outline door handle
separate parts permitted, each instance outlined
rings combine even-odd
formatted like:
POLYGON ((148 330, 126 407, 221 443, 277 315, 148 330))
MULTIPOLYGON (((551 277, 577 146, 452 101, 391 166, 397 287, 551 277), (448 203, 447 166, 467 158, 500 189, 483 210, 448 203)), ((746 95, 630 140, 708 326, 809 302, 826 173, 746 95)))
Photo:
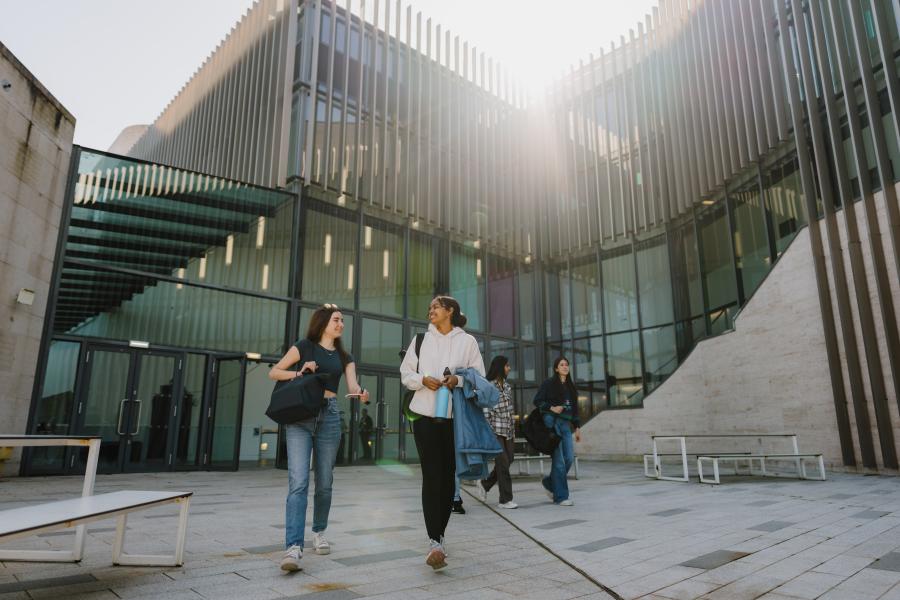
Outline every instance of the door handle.
POLYGON ((124 410, 124 404, 128 398, 121 400, 120 404, 118 417, 117 422, 117 430, 118 435, 126 435, 122 429, 122 421, 124 410))
POLYGON ((134 435, 138 432, 140 424, 140 420, 142 407, 140 400, 133 400, 138 406, 138 412, 136 421, 134 425, 134 431, 130 431, 130 435, 134 435))

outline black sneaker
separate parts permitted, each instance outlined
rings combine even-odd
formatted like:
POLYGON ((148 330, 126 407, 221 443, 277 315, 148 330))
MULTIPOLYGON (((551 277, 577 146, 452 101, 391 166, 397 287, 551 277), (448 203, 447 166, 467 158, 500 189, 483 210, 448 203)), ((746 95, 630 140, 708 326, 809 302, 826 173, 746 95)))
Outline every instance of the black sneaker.
POLYGON ((462 500, 460 499, 456 500, 456 499, 452 501, 451 510, 454 513, 461 514, 465 514, 466 512, 463 506, 462 500))

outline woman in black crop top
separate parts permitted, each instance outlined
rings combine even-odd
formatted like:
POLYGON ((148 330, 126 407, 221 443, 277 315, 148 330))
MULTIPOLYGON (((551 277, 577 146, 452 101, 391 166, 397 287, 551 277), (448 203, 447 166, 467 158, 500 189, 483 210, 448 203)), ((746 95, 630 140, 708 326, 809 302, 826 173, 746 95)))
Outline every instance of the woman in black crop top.
POLYGON ((317 554, 328 554, 331 548, 324 536, 331 504, 334 465, 340 443, 341 427, 336 395, 341 376, 346 375, 349 392, 358 396, 366 404, 370 395, 358 385, 353 357, 343 349, 341 338, 344 327, 343 316, 336 305, 326 304, 316 310, 311 317, 306 338, 297 341, 270 371, 269 377, 274 380, 288 380, 308 372, 326 373, 330 375, 325 387, 326 403, 317 416, 308 420, 285 426, 289 479, 289 490, 286 503, 286 549, 281 564, 282 570, 295 571, 300 569, 304 539, 311 454, 315 448, 315 485, 313 522, 314 548, 317 554))

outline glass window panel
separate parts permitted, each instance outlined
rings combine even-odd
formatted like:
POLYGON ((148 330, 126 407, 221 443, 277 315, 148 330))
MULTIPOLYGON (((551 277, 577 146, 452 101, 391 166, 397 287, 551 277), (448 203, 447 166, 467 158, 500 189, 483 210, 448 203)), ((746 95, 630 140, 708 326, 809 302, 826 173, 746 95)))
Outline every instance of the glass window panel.
POLYGON ((522 340, 534 341, 536 333, 535 310, 535 276, 532 270, 523 271, 518 276, 519 293, 518 304, 520 331, 520 336, 522 340))
MULTIPOLYGON (((47 364, 44 374, 42 393, 37 405, 33 435, 65 435, 69 433, 74 398, 76 377, 80 348, 80 343, 54 340, 50 344, 47 364)), ((36 447, 31 450, 31 468, 35 471, 62 471, 65 452, 65 447, 36 447)))
POLYGON ((637 331, 628 333, 611 335, 607 336, 608 370, 607 383, 610 406, 636 406, 642 404, 643 393, 639 337, 637 331))
POLYGON ((460 304, 462 311, 468 318, 467 329, 480 330, 484 328, 484 322, 483 318, 485 297, 483 254, 473 247, 452 244, 450 255, 450 295, 457 299, 460 304))
POLYGON ((206 355, 188 354, 183 375, 183 392, 178 410, 178 425, 175 460, 177 465, 200 465, 200 450, 199 441, 200 419, 204 394, 206 374, 206 355))
POLYGON ((702 241, 703 271, 707 286, 708 302, 711 320, 720 321, 725 330, 730 328, 725 308, 736 305, 737 301, 737 292, 729 227, 724 202, 700 215, 699 222, 702 241))
POLYGON ((535 353, 536 355, 536 350, 534 346, 524 346, 522 350, 522 361, 523 359, 522 369, 523 379, 530 381, 535 381, 537 374, 535 353))
POLYGON ((224 360, 219 362, 218 369, 215 410, 212 431, 210 462, 211 466, 230 467, 234 464, 236 451, 238 421, 240 412, 241 396, 241 361, 233 360, 224 360))
POLYGON ((672 322, 674 318, 672 298, 672 286, 670 278, 671 272, 665 234, 652 239, 639 243, 636 248, 637 252, 637 267, 640 296, 641 323, 643 327, 653 326, 672 322))
POLYGON ((574 309, 573 317, 575 337, 587 334, 602 334, 601 296, 600 281, 600 265, 595 255, 591 255, 572 268, 571 286, 574 309))
POLYGON ((281 354, 288 303, 256 297, 98 270, 77 268, 66 264, 62 274, 62 288, 69 286, 74 289, 90 288, 87 297, 91 305, 61 305, 54 317, 54 332, 122 340, 139 340, 175 346, 244 352, 251 351, 266 354, 281 354))
POLYGON ((516 288, 516 274, 517 268, 514 260, 489 255, 490 267, 488 278, 490 305, 490 330, 493 334, 509 337, 516 336, 516 323, 518 295, 516 288))
POLYGON ((192 281, 284 296, 287 292, 293 222, 294 197, 284 192, 255 187, 207 175, 85 151, 80 158, 77 183, 73 193, 72 220, 66 246, 66 257, 192 281))
POLYGON ((552 266, 548 266, 544 274, 545 285, 544 296, 545 332, 548 339, 559 339, 565 336, 569 336, 571 330, 563 327, 563 323, 569 324, 571 320, 570 307, 568 295, 568 275, 556 270, 552 266))
POLYGON ((399 323, 364 318, 362 324, 361 354, 360 359, 361 363, 385 365, 399 368, 399 353, 401 349, 405 349, 402 336, 403 326, 399 323))
POLYGON ((301 297, 305 300, 313 302, 332 303, 352 308, 354 303, 354 289, 356 285, 356 257, 358 226, 353 216, 337 209, 332 210, 324 209, 307 210, 306 220, 301 291, 301 297))
MULTIPOLYGON (((410 241, 408 300, 409 318, 427 320, 428 308, 437 291, 436 285, 438 281, 438 267, 441 255, 439 240, 427 235, 411 232, 410 241)), ((463 307, 464 312, 468 309, 463 307)))
POLYGON ((666 326, 643 331, 644 351, 644 361, 647 377, 647 389, 648 393, 660 385, 677 367, 678 363, 675 342, 675 326, 666 326))
POLYGON ((603 347, 603 340, 602 335, 590 338, 578 339, 574 341, 574 359, 575 375, 579 382, 605 381, 605 377, 603 347))
POLYGON ((360 310, 392 316, 403 317, 404 281, 404 246, 403 233, 401 228, 374 220, 366 219, 363 231, 363 244, 359 282, 359 294, 360 310))
POLYGON ((514 342, 504 341, 494 339, 491 342, 491 355, 484 357, 486 371, 490 369, 490 365, 494 358, 500 355, 506 356, 509 362, 511 368, 509 376, 509 380, 517 380, 521 378, 522 368, 519 357, 518 344, 514 342))
POLYGON ((244 403, 241 412, 242 416, 239 458, 241 463, 253 466, 269 464, 273 464, 276 456, 276 439, 279 425, 264 415, 276 382, 268 378, 269 365, 257 362, 248 362, 246 368, 244 392, 244 403))
POLYGON ((779 256, 785 250, 801 227, 805 224, 802 189, 799 174, 799 166, 796 157, 792 157, 789 161, 769 169, 766 186, 766 205, 772 220, 772 225, 774 230, 777 250, 779 256))
POLYGON ((603 292, 606 332, 613 332, 634 329, 638 327, 637 314, 637 303, 634 264, 630 246, 625 246, 608 253, 602 259, 603 292))
POLYGON ((674 290, 674 302, 675 318, 680 320, 704 314, 704 310, 699 262, 694 223, 693 219, 671 230, 670 237, 670 247, 672 267, 671 277, 674 290))
POLYGON ((767 233, 761 205, 761 196, 758 184, 754 182, 744 190, 735 194, 733 208, 735 227, 734 238, 735 252, 744 290, 744 297, 748 299, 765 277, 770 267, 770 260, 767 233))

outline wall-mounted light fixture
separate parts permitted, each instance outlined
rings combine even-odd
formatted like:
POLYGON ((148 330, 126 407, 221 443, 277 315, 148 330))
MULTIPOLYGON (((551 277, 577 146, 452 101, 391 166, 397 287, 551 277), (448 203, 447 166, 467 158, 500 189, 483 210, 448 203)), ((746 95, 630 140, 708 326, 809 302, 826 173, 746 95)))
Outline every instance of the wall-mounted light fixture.
POLYGON ((23 305, 28 306, 32 306, 35 298, 35 293, 32 289, 23 288, 19 290, 16 298, 16 302, 23 305))

